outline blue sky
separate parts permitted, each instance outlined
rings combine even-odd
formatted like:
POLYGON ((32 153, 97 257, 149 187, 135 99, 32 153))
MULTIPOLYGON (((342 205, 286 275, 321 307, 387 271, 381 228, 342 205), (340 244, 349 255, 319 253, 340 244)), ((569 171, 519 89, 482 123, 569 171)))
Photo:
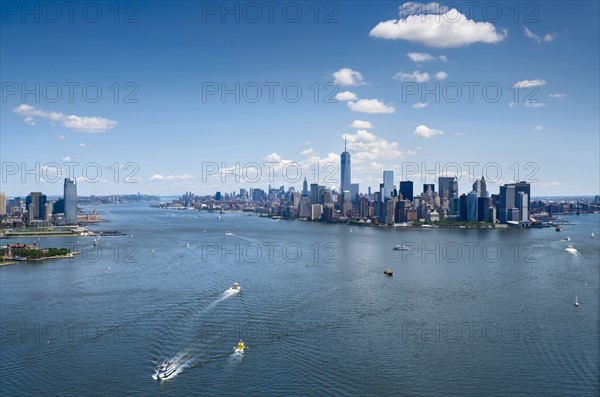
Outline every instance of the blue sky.
POLYGON ((339 158, 346 137, 352 158, 352 178, 362 191, 378 189, 384 168, 395 170, 395 184, 404 176, 418 185, 440 175, 458 173, 461 193, 469 191, 474 178, 485 174, 490 192, 516 178, 531 181, 533 196, 599 194, 599 7, 596 1, 492 2, 444 3, 364 2, 278 2, 269 16, 269 2, 151 2, 110 3, 78 2, 71 11, 62 3, 2 3, 0 44, 2 190, 12 197, 40 190, 50 195, 63 193, 61 176, 77 176, 79 195, 139 192, 166 195, 192 191, 199 194, 283 185, 301 187, 301 180, 339 186, 339 158), (297 166, 303 171, 297 183, 297 166), (231 91, 222 98, 222 87, 231 91), (261 175, 253 173, 259 164, 261 175))

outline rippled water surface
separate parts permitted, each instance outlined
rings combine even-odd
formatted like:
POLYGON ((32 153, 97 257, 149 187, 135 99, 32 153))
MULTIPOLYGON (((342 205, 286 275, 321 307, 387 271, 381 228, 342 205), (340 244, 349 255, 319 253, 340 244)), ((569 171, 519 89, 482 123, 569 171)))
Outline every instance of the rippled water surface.
POLYGON ((396 229, 277 221, 240 213, 217 214, 153 209, 144 204, 93 206, 107 222, 90 229, 123 231, 127 236, 99 238, 99 249, 92 246, 93 238, 35 239, 41 246, 70 244, 83 253, 72 260, 57 260, 0 267, 1 325, 0 392, 3 396, 42 395, 284 395, 597 395, 599 386, 599 287, 600 239, 600 215, 571 216, 560 234, 551 229, 491 230, 396 229), (162 382, 152 379, 157 362, 174 361, 178 371, 162 382), (248 348, 243 355, 232 354, 239 339, 245 339, 248 348), (242 286, 238 294, 225 293, 234 281, 242 286), (392 246, 404 243, 411 251, 393 251, 392 246), (393 268, 394 277, 383 275, 385 267, 393 268), (571 243, 576 251, 564 250, 571 243))

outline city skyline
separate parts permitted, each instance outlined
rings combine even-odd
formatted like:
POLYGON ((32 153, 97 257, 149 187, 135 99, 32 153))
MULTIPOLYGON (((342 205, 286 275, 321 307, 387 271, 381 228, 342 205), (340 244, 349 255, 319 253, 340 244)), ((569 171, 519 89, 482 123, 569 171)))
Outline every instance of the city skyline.
POLYGON ((33 16, 4 12, 0 38, 2 65, 1 154, 3 165, 2 191, 13 197, 43 190, 49 195, 61 195, 63 177, 75 178, 83 195, 142 193, 169 195, 191 190, 203 194, 253 187, 265 189, 271 182, 264 176, 258 183, 204 178, 202 165, 223 164, 228 169, 258 163, 266 176, 268 163, 276 163, 274 186, 293 184, 299 191, 304 177, 293 183, 280 177, 285 165, 299 163, 309 183, 314 183, 314 167, 320 168, 318 184, 332 171, 337 178, 324 184, 330 187, 341 185, 341 169, 327 169, 328 164, 340 164, 340 148, 345 140, 354 166, 352 182, 359 184, 361 191, 378 190, 383 170, 394 170, 394 182, 413 179, 416 186, 437 182, 442 173, 424 181, 420 172, 459 163, 460 191, 467 191, 487 163, 496 163, 502 174, 497 182, 485 174, 489 189, 526 179, 540 196, 595 195, 600 191, 598 119, 598 23, 580 23, 581 14, 598 19, 598 2, 579 2, 576 7, 558 2, 540 3, 536 12, 489 1, 472 7, 460 3, 454 11, 439 4, 431 8, 400 2, 369 3, 345 2, 317 12, 302 3, 302 18, 296 21, 277 12, 269 22, 265 11, 259 21, 249 21, 240 4, 238 17, 191 2, 185 14, 149 3, 139 3, 137 13, 123 11, 115 20, 114 10, 104 9, 102 20, 93 23, 76 12, 72 24, 65 9, 59 21, 49 21, 40 4, 32 3, 33 16), (88 42, 76 58, 55 57, 55 42, 68 42, 79 35, 88 42), (420 170, 413 178, 402 178, 404 164, 417 164, 420 170), (431 41, 425 37, 434 32, 433 19, 445 34, 431 41), (66 171, 76 163, 75 172, 54 177, 54 164, 66 171), (501 11, 499 17, 483 11, 486 4, 501 11), (36 5, 40 11, 39 21, 34 21, 36 5), (97 58, 98 52, 118 55, 97 58), (17 164, 17 174, 5 167, 17 164), (124 183, 128 175, 137 181, 124 183), (479 164, 469 173, 469 164, 479 164))

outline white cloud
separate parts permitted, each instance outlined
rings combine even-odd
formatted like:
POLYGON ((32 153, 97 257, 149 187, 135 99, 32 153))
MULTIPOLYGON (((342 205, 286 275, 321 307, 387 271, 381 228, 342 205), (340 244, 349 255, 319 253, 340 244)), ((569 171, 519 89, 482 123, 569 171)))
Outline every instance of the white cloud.
POLYGON ((62 113, 51 111, 45 111, 23 103, 14 109, 13 111, 25 117, 24 122, 30 125, 35 125, 35 117, 46 118, 53 122, 57 122, 69 129, 80 132, 95 133, 100 133, 112 128, 119 124, 115 121, 100 117, 91 117, 72 115, 65 115, 62 113))
POLYGON ((61 133, 58 137, 59 140, 64 140, 67 138, 63 135, 61 133))
POLYGON ((332 74, 334 79, 334 83, 343 86, 357 86, 365 83, 364 82, 363 77, 360 72, 353 70, 349 68, 342 68, 332 74))
POLYGON ((546 34, 542 37, 536 34, 526 27, 524 27, 524 32, 525 36, 529 38, 538 43, 545 42, 550 42, 554 40, 558 35, 557 33, 550 33, 546 34))
POLYGON ((372 123, 368 121, 360 120, 354 120, 352 124, 350 125, 352 128, 361 129, 372 129, 373 127, 372 123))
POLYGON ((385 104, 377 99, 362 99, 355 102, 347 102, 347 106, 354 112, 370 113, 372 114, 377 113, 394 113, 395 109, 393 106, 385 104))
POLYGON ((546 105, 545 103, 542 103, 536 100, 535 101, 531 100, 533 101, 526 101, 524 102, 524 106, 527 108, 537 108, 542 107, 546 105))
POLYGON ((435 3, 422 4, 410 3, 404 3, 400 8, 400 19, 394 19, 378 23, 370 32, 371 37, 393 40, 406 40, 434 47, 446 48, 466 46, 477 42, 488 43, 496 43, 502 41, 507 35, 507 31, 497 31, 493 24, 486 22, 477 22, 470 20, 464 15, 455 9, 450 10, 445 6, 435 3))
POLYGON ((349 91, 343 91, 345 92, 340 92, 336 94, 335 98, 339 101, 352 101, 357 99, 357 95, 349 91))
POLYGON ((71 160, 72 159, 68 156, 66 156, 61 160, 64 162, 70 162, 71 160))
POLYGON ((432 61, 436 59, 435 57, 427 53, 409 52, 406 56, 414 62, 419 62, 432 61))
POLYGON ((148 179, 151 181, 162 181, 164 180, 169 181, 188 180, 192 178, 192 176, 187 174, 181 175, 166 175, 166 176, 159 174, 155 174, 148 179))
POLYGON ((82 147, 86 147, 86 144, 84 143, 80 143, 79 146, 82 147))
POLYGON ((425 53, 413 52, 409 52, 406 56, 414 62, 423 62, 439 60, 443 62, 447 62, 447 56, 443 55, 441 55, 438 57, 432 56, 431 54, 425 53))
POLYGON ((303 155, 311 155, 315 153, 315 152, 314 148, 307 148, 309 149, 302 150, 300 153, 303 155))
POLYGON ((538 125, 533 128, 537 131, 541 131, 545 129, 544 128, 542 125, 538 125))
POLYGON ((549 95, 550 97, 555 98, 559 98, 566 97, 566 94, 560 93, 553 93, 549 95))
POLYGON ((413 135, 418 136, 424 138, 430 138, 434 136, 441 135, 445 133, 441 130, 433 129, 428 127, 425 125, 418 125, 413 133, 413 135))
POLYGON ((513 84, 512 88, 528 88, 533 87, 542 86, 546 84, 546 80, 536 79, 534 80, 525 80, 519 81, 513 84))
POLYGON ((517 106, 518 104, 515 102, 512 101, 508 104, 509 108, 513 108, 517 106))
POLYGON ((429 14, 438 15, 443 14, 449 11, 448 7, 442 4, 434 2, 428 3, 419 3, 407 2, 402 4, 399 8, 400 14, 402 16, 416 15, 425 14, 429 14))
POLYGON ((397 159, 401 158, 405 155, 397 142, 390 142, 370 132, 364 130, 360 130, 355 134, 345 134, 341 137, 347 140, 348 149, 352 154, 352 159, 353 163, 362 164, 366 164, 373 161, 380 161, 388 159, 397 159))
POLYGON ((427 102, 419 102, 414 104, 410 107, 415 108, 424 108, 428 106, 427 102))
POLYGON ((435 74, 435 78, 440 81, 445 79, 449 76, 448 75, 445 71, 440 71, 435 74))
POLYGON ((393 76, 394 79, 399 80, 403 82, 417 82, 421 83, 429 81, 430 77, 428 73, 424 72, 425 73, 422 73, 418 71, 415 71, 411 73, 401 72, 399 72, 393 76))

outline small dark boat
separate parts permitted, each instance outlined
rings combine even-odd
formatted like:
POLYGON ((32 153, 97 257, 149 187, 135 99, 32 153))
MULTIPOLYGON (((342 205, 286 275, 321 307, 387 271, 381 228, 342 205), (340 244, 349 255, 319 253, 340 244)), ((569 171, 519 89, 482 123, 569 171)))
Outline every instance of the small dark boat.
POLYGON ((388 268, 384 270, 384 274, 388 276, 393 276, 394 273, 393 272, 391 269, 392 268, 388 268))

